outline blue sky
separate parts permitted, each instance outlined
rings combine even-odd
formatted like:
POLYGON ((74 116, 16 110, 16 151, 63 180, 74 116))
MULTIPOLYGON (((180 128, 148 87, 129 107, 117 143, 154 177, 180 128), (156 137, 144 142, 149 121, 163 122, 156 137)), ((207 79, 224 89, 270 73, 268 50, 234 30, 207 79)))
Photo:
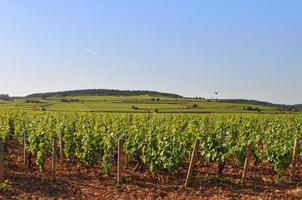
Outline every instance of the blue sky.
POLYGON ((287 104, 302 103, 302 0, 212 0, 109 0, 105 1, 93 0, 0 0, 0 93, 7 93, 11 95, 24 95, 34 92, 52 91, 88 88, 145 89, 176 93, 187 96, 215 97, 214 91, 222 91, 218 98, 236 98, 255 99, 287 104))

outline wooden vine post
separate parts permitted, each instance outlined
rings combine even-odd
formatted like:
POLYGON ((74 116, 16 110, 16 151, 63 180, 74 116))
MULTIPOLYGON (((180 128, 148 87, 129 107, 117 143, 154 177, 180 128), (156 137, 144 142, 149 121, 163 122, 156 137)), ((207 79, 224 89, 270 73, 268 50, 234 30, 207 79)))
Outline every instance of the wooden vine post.
POLYGON ((27 156, 26 141, 26 135, 24 131, 23 136, 23 149, 24 163, 25 167, 27 164, 27 156))
POLYGON ((63 130, 61 130, 59 138, 59 142, 60 148, 59 146, 60 150, 59 148, 60 154, 60 161, 63 161, 64 159, 64 147, 63 134, 63 130))
POLYGON ((56 170, 57 154, 57 149, 56 140, 54 137, 53 144, 52 159, 52 179, 55 180, 56 178, 56 170))
POLYGON ((125 164, 124 169, 128 169, 128 161, 129 159, 127 154, 125 152, 125 159, 124 166, 125 164))
POLYGON ((4 147, 3 142, 4 141, 0 140, 0 182, 4 182, 4 147))
POLYGON ((120 183, 122 182, 122 177, 123 167, 122 156, 123 152, 124 140, 120 139, 118 141, 118 158, 117 165, 118 163, 117 168, 117 182, 120 183))
POLYGON ((248 171, 248 169, 249 165, 252 152, 252 147, 253 149, 252 145, 249 145, 247 149, 247 154, 245 159, 243 171, 242 176, 241 183, 244 183, 246 179, 248 171))
POLYGON ((126 153, 125 148, 125 144, 126 138, 125 136, 123 143, 124 141, 123 145, 124 149, 124 169, 128 169, 128 165, 129 159, 128 155, 126 153))
POLYGON ((299 142, 298 138, 295 138, 294 142, 293 151, 292 159, 291 168, 291 179, 293 180, 295 177, 296 170, 298 157, 299 142))
POLYGON ((189 168, 187 173, 186 184, 185 182, 185 187, 189 187, 190 186, 193 172, 194 165, 197 155, 197 154, 199 150, 200 140, 198 139, 196 139, 195 142, 191 156, 189 168))

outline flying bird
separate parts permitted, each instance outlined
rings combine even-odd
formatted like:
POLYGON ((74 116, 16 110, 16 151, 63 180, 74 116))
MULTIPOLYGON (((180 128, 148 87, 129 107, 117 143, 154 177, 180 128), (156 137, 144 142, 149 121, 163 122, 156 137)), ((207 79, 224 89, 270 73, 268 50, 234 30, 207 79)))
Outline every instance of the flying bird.
POLYGON ((222 91, 215 91, 214 94, 217 95, 222 91))

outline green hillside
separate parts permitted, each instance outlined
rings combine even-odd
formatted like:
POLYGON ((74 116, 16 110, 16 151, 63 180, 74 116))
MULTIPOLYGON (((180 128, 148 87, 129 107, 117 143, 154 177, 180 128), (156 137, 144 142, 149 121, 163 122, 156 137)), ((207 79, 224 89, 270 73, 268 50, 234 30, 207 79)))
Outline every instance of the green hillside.
POLYGON ((277 107, 256 105, 245 103, 246 104, 239 103, 221 102, 221 101, 185 98, 160 97, 158 96, 140 95, 142 96, 78 96, 66 97, 20 98, 10 101, 0 101, 0 109, 3 110, 11 109, 16 110, 30 110, 53 111, 82 111, 105 112, 141 112, 178 113, 259 113, 284 113, 290 111, 282 111, 277 107))

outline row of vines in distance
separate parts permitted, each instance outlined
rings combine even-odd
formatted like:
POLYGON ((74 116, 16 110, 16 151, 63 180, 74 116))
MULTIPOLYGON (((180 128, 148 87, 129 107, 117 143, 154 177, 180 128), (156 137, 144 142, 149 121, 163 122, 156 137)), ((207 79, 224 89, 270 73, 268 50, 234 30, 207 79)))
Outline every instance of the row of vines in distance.
POLYGON ((169 114, 116 114, 57 112, 33 112, 11 111, 9 112, 0 112, 0 137, 4 142, 9 138, 14 138, 22 144, 25 136, 27 142, 26 147, 36 158, 36 164, 42 174, 46 159, 51 155, 53 144, 61 136, 64 143, 64 153, 66 158, 78 160, 92 167, 101 159, 105 175, 110 175, 112 167, 112 163, 119 139, 125 139, 125 152, 134 159, 145 164, 152 171, 164 169, 174 171, 187 160, 192 149, 192 145, 196 139, 200 139, 200 151, 202 157, 205 161, 223 163, 228 160, 234 160, 240 163, 244 162, 248 146, 252 145, 255 156, 261 161, 270 161, 279 178, 289 165, 292 158, 292 148, 295 138, 302 138, 302 115, 270 115, 236 114, 213 114, 203 115, 189 114, 185 115, 169 114))

